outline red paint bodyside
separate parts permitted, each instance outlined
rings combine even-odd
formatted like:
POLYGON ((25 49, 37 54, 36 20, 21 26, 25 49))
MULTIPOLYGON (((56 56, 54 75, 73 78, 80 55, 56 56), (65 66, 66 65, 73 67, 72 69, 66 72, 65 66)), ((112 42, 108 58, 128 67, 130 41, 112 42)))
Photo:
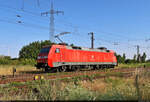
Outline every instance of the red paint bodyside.
POLYGON ((53 45, 51 48, 51 49, 48 55, 48 64, 50 67, 54 67, 53 63, 58 62, 108 62, 117 63, 117 60, 115 55, 114 57, 114 53, 113 51, 107 52, 90 51, 81 50, 77 49, 66 49, 68 48, 64 45, 53 45), (60 53, 55 53, 56 48, 59 48, 60 49, 60 53))

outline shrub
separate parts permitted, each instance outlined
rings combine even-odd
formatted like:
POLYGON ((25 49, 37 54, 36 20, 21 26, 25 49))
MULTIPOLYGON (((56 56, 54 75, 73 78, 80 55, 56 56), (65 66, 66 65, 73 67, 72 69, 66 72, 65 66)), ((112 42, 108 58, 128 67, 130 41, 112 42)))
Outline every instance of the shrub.
POLYGON ((115 80, 113 81, 114 80, 110 80, 108 81, 112 83, 112 87, 107 88, 107 91, 105 93, 101 94, 99 98, 97 99, 100 100, 137 100, 138 96, 137 98, 137 93, 135 88, 134 87, 130 85, 131 86, 126 85, 125 83, 123 84, 119 82, 115 82, 115 80))
POLYGON ((0 58, 0 64, 10 64, 10 60, 5 58, 0 58))
POLYGON ((24 65, 35 65, 36 64, 36 60, 32 59, 20 59, 19 62, 19 64, 24 65))
POLYGON ((46 45, 50 45, 54 44, 50 42, 52 41, 46 40, 44 41, 38 41, 32 42, 29 44, 25 46, 23 46, 19 52, 19 58, 22 58, 27 59, 25 58, 30 59, 37 59, 37 57, 39 53, 41 48, 46 45))
POLYGON ((71 82, 68 86, 66 83, 63 87, 63 84, 59 82, 61 81, 54 81, 54 82, 43 80, 45 82, 41 83, 43 84, 39 83, 35 86, 34 87, 32 91, 28 94, 28 98, 32 100, 34 99, 39 100, 92 100, 96 99, 96 93, 90 91, 86 89, 81 87, 82 86, 76 86, 75 84, 71 84, 71 82))
POLYGON ((0 58, 0 65, 35 65, 36 64, 36 60, 32 59, 11 59, 3 57, 4 58, 0 58))
POLYGON ((91 100, 95 100, 97 95, 95 94, 97 93, 93 92, 81 87, 81 86, 74 87, 70 86, 71 87, 67 87, 66 89, 68 92, 67 91, 68 95, 67 98, 70 100, 86 100, 90 101, 91 100))

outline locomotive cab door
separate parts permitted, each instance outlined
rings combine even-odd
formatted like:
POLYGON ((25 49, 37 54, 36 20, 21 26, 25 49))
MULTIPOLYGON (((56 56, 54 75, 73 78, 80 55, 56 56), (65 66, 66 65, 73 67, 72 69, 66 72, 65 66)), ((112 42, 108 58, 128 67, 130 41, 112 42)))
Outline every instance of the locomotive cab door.
POLYGON ((58 65, 56 66, 61 66, 65 64, 65 49, 63 48, 56 48, 55 51, 55 61, 56 61, 58 65))
POLYGON ((60 48, 56 48, 55 51, 55 58, 56 62, 61 62, 61 55, 60 48))
POLYGON ((62 48, 60 50, 60 61, 63 62, 64 65, 65 59, 65 50, 66 49, 62 48))
POLYGON ((56 48, 55 53, 55 57, 57 61, 58 62, 64 62, 65 60, 65 49, 63 48, 56 48))

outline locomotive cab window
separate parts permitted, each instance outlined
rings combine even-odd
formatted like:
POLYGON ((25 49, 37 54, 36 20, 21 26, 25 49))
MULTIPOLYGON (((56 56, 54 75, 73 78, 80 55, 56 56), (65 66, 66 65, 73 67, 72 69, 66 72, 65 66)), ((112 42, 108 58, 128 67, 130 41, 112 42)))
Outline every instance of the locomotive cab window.
POLYGON ((55 53, 60 53, 60 49, 58 48, 56 48, 55 53))
POLYGON ((52 47, 45 47, 41 49, 40 52, 41 53, 49 53, 49 52, 51 48, 52 47))

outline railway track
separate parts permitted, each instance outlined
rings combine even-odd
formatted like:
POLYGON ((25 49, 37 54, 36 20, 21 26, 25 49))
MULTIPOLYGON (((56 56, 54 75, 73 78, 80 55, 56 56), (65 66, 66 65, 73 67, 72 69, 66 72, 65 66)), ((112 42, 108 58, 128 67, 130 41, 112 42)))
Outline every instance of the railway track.
MULTIPOLYGON (((4 84, 14 82, 23 82, 35 80, 35 76, 41 77, 42 76, 45 78, 43 79, 49 80, 53 80, 63 78, 69 78, 79 76, 86 75, 101 74, 105 74, 111 72, 109 73, 114 72, 122 72, 124 77, 128 77, 133 76, 131 75, 135 72, 136 68, 117 68, 117 69, 101 70, 94 70, 84 71, 72 72, 58 73, 50 74, 52 73, 44 74, 45 73, 39 74, 27 74, 25 73, 24 75, 24 73, 13 76, 12 75, 2 76, 1 74, 0 79, 0 84, 4 84)), ((139 71, 141 71, 145 70, 145 68, 138 68, 139 71)), ((146 69, 150 71, 150 68, 146 68, 146 69)), ((101 77, 103 77, 102 75, 101 77)), ((100 79, 100 76, 99 77, 100 79)))

